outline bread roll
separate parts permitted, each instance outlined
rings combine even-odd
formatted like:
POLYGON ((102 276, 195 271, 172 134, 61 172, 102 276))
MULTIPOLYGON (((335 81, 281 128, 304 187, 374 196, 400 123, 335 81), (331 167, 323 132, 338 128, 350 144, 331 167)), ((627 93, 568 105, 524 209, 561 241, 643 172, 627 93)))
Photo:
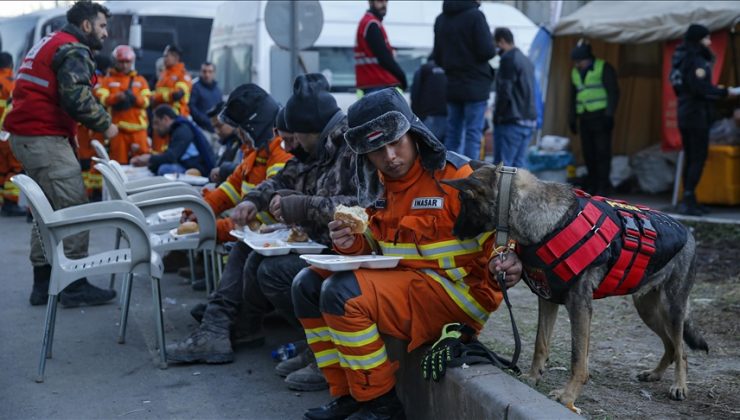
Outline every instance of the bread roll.
POLYGON ((193 233, 198 233, 199 229, 197 222, 189 221, 187 222, 181 223, 177 229, 177 234, 181 235, 193 233))
POLYGON ((306 233, 301 229, 295 227, 290 230, 290 232, 288 238, 287 237, 286 242, 307 242, 309 239, 306 233))
POLYGON ((202 176, 201 172, 198 169, 194 168, 189 168, 191 169, 187 169, 185 173, 186 175, 197 176, 202 176))
POLYGON ((347 226, 351 228, 352 233, 359 234, 364 233, 367 227, 368 220, 368 216, 364 208, 357 206, 350 207, 342 205, 338 205, 335 210, 334 219, 344 222, 347 226))
POLYGON ((251 231, 255 232, 259 232, 259 230, 262 224, 259 220, 255 219, 247 223, 247 226, 251 231))

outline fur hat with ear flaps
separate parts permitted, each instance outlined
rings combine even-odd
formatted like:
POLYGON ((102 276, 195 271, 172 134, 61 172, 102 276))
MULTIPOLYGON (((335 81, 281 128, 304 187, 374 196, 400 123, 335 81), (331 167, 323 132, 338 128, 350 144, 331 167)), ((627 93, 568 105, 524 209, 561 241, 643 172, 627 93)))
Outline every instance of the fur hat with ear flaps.
POLYGON ((366 207, 371 205, 383 195, 382 185, 372 181, 377 179, 377 169, 364 155, 395 141, 408 132, 414 133, 422 167, 430 173, 445 168, 447 150, 443 145, 411 110, 404 97, 394 88, 388 88, 366 95, 348 108, 348 129, 344 136, 349 148, 357 154, 357 165, 358 199, 361 206, 366 207))

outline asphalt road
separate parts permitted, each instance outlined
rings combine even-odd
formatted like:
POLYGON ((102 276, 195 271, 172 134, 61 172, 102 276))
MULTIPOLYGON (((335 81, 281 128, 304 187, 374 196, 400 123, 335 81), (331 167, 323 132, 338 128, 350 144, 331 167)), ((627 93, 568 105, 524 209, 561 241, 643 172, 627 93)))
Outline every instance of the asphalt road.
MULTIPOLYGON (((0 301, 0 418, 84 419, 145 418, 191 418, 298 419, 306 408, 318 406, 331 399, 328 392, 299 393, 287 389, 282 379, 274 373, 270 350, 282 344, 300 338, 300 332, 294 331, 278 318, 267 318, 265 327, 269 333, 265 347, 253 349, 236 349, 236 362, 224 365, 172 365, 164 371, 156 368, 157 357, 153 307, 149 280, 135 278, 126 344, 116 343, 120 311, 117 303, 103 306, 65 309, 59 306, 52 358, 47 361, 45 383, 35 383, 46 307, 31 307, 28 301, 32 283, 32 269, 28 259, 30 227, 22 218, 0 218, 0 277, 3 288, 0 301)), ((162 286, 166 339, 168 343, 186 336, 196 326, 188 311, 194 304, 205 300, 205 292, 194 292, 184 280, 175 274, 166 274, 162 286)), ((92 233, 91 251, 113 247, 113 230, 106 229, 92 233)), ((97 277, 89 280, 100 287, 108 287, 108 277, 97 277)))

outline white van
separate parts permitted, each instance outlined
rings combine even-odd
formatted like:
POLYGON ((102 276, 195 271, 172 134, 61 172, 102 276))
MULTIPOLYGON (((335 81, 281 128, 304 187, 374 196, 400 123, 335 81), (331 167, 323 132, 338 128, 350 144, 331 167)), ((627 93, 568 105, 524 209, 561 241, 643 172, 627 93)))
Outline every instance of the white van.
MULTIPOLYGON (((219 7, 214 20, 209 47, 208 59, 216 64, 216 77, 225 92, 229 92, 239 84, 251 82, 259 85, 270 92, 280 102, 285 103, 291 92, 292 82, 290 78, 289 53, 275 45, 266 30, 264 16, 266 1, 226 1, 219 7)), ((324 18, 322 32, 313 47, 300 53, 300 58, 306 72, 322 72, 328 77, 340 106, 345 110, 356 100, 353 50, 357 26, 368 7, 367 1, 353 0, 349 1, 320 1, 324 18)), ((406 73, 409 84, 413 79, 413 74, 431 52, 434 40, 433 24, 442 9, 442 1, 394 1, 388 3, 388 12, 383 22, 391 44, 396 50, 396 59, 406 73)), ((517 46, 526 53, 538 29, 536 25, 518 10, 506 4, 485 2, 480 6, 492 30, 497 26, 507 26, 512 30, 517 46)), ((290 29, 287 21, 285 31, 290 29)))
MULTIPOLYGON (((111 11, 112 17, 109 21, 108 32, 109 36, 104 43, 102 54, 110 54, 116 45, 134 43, 138 48, 137 71, 151 80, 155 74, 155 60, 161 56, 165 46, 170 43, 176 43, 183 51, 183 61, 189 70, 197 72, 207 55, 209 37, 213 20, 220 2, 181 2, 177 3, 146 1, 108 1, 103 4, 111 11)), ((13 56, 16 67, 21 63, 27 52, 36 42, 46 35, 63 27, 66 23, 66 8, 59 8, 41 10, 0 21, 0 35, 3 50, 10 52, 13 56)))

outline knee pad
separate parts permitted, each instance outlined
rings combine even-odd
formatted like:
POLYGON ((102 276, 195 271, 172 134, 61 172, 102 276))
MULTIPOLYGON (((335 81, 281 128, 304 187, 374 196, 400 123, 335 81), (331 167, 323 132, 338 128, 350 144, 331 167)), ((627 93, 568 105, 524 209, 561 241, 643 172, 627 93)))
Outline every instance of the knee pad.
POLYGON ((293 280, 291 288, 291 294, 295 311, 295 315, 299 318, 321 318, 321 313, 319 307, 321 289, 324 279, 316 272, 308 268, 303 268, 296 276, 293 280))
POLYGON ((321 288, 320 303, 320 309, 322 313, 326 313, 334 315, 343 316, 345 312, 344 308, 347 301, 353 298, 362 295, 355 274, 351 271, 344 271, 332 275, 324 281, 321 288))

